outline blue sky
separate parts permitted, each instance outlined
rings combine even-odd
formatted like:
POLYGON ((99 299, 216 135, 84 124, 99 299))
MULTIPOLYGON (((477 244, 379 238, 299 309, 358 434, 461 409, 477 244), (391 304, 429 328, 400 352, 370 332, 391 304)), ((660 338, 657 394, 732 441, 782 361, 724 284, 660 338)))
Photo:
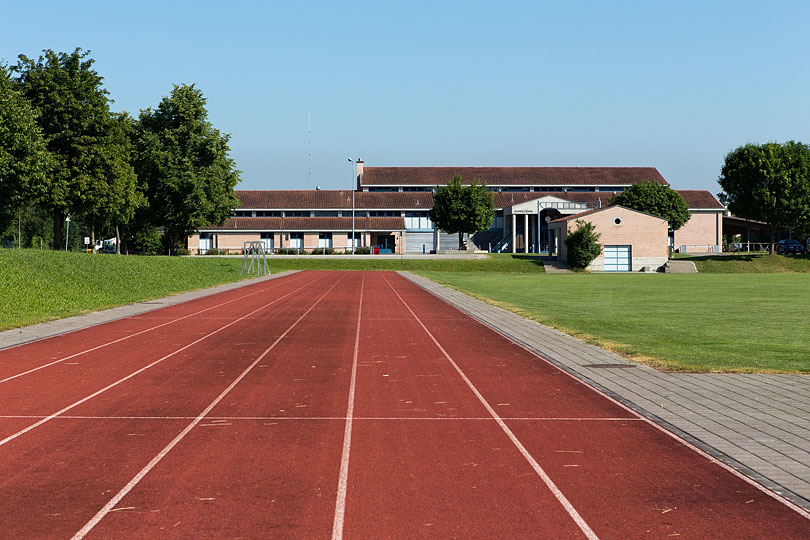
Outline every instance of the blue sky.
POLYGON ((206 95, 211 122, 231 137, 232 156, 242 171, 240 189, 306 189, 309 183, 307 116, 311 113, 312 185, 334 190, 351 186, 352 171, 347 159, 361 157, 370 166, 656 166, 674 188, 720 190, 716 182, 726 152, 747 142, 799 140, 810 144, 810 2, 804 1, 482 2, 181 2, 165 1, 109 2, 17 2, 3 9, 6 21, 0 40, 0 60, 12 65, 20 53, 35 57, 45 48, 68 52, 77 47, 90 50, 116 109, 136 115, 140 109, 155 107, 176 83, 195 83, 206 95))

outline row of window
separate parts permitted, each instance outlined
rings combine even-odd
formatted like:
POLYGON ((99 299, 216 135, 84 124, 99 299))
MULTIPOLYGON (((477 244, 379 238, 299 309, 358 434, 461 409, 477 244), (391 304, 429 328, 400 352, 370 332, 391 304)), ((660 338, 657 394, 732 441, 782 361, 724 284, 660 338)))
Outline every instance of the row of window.
MULTIPOLYGON (((236 210, 232 217, 352 217, 352 210, 336 211, 321 211, 299 210, 273 211, 264 211, 236 210)), ((400 210, 374 210, 370 211, 360 210, 354 210, 354 217, 400 217, 404 213, 400 210)), ((405 212, 405 216, 416 214, 426 216, 428 215, 428 211, 405 212)))

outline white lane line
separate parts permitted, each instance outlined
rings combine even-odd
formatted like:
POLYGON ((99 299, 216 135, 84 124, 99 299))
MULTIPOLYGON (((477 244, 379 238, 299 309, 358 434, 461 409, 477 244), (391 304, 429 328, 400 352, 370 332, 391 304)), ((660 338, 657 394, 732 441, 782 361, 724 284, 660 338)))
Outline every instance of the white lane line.
MULTIPOLYGON (((699 447, 648 418, 592 385, 588 382, 580 379, 536 353, 520 343, 499 332, 503 337, 532 355, 555 368, 575 381, 586 386, 598 394, 632 414, 640 421, 644 422, 695 452, 712 463, 722 468, 764 494, 783 504, 806 519, 810 519, 810 512, 792 502, 748 476, 713 456, 699 447)), ((761 475, 766 478, 765 474, 761 475)))
MULTIPOLYGON (((4 383, 54 365, 97 350, 113 344, 121 342, 137 336, 182 320, 193 316, 257 294, 262 293, 280 283, 274 279, 273 286, 269 286, 253 292, 227 301, 208 308, 203 309, 182 317, 172 319, 166 322, 126 336, 99 345, 73 354, 8 377, 0 379, 0 383, 4 383)), ((7 350, 12 347, 3 350, 7 350)))
MULTIPOLYGON (((238 319, 221 327, 159 359, 141 368, 127 376, 122 378, 115 382, 72 404, 13 434, 8 436, 0 441, 0 447, 22 435, 82 404, 116 386, 132 378, 154 366, 231 326, 243 319, 238 319)), ((311 284, 307 283, 300 287, 284 295, 279 297, 255 310, 242 317, 246 318, 289 296, 310 285, 311 284)))
MULTIPOLYGON (((640 418, 609 417, 594 417, 590 418, 570 417, 500 417, 506 421, 577 422, 637 422, 644 421, 640 418)), ((239 417, 218 416, 207 418, 211 420, 244 421, 276 421, 285 420, 346 421, 351 417, 297 416, 271 416, 239 417)), ((482 421, 491 422, 495 420, 491 417, 365 417, 351 416, 352 421, 482 421)), ((101 416, 59 415, 58 420, 187 420, 195 417, 189 416, 101 416)), ((47 417, 40 415, 0 415, 0 419, 39 419, 47 417)))
POLYGON ((355 395, 356 379, 360 339, 360 334, 365 275, 363 273, 361 284, 354 349, 345 427, 344 432, 344 438, 340 469, 332 536, 333 540, 341 540, 343 536, 343 530, 347 490, 348 474, 355 395))
POLYGON ((598 540, 598 537, 556 485, 530 453, 522 444, 516 436, 473 384, 411 308, 385 276, 383 276, 389 286, 452 366, 511 441, 567 512, 580 529, 589 540, 598 540))
POLYGON ((343 275, 322 295, 282 334, 259 356, 213 401, 167 445, 134 477, 72 537, 72 540, 79 540, 85 537, 118 503, 125 496, 198 424, 202 421, 209 412, 265 357, 284 337, 320 303, 327 294, 332 291, 343 278, 343 275))

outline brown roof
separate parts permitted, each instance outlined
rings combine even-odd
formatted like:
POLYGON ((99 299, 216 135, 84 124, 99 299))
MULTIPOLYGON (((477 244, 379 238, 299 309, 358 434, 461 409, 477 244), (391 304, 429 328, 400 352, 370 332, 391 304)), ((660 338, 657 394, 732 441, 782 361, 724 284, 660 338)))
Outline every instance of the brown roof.
MULTIPOLYGON (((352 209, 352 190, 237 190, 235 192, 239 200, 239 208, 260 209, 352 209)), ((355 208, 360 209, 430 209, 433 204, 433 194, 429 192, 354 192, 355 208)))
POLYGON ((601 200, 605 206, 614 194, 611 192, 493 192, 493 199, 496 208, 502 208, 548 196, 554 197, 571 202, 592 202, 597 203, 601 200))
POLYGON ((646 182, 668 184, 655 167, 366 167, 362 176, 362 185, 445 185, 456 174, 461 174, 464 183, 469 183, 474 179, 478 179, 488 185, 525 185, 529 186, 548 185, 595 185, 618 186, 646 182))
POLYGON ((712 193, 706 190, 676 190, 684 199, 690 209, 724 209, 724 207, 715 197, 712 193))
MULTIPOLYGON (((273 209, 278 210, 291 209, 318 209, 351 210, 351 191, 327 190, 314 191, 244 190, 237 190, 236 194, 240 202, 238 209, 273 209)), ((355 208, 360 210, 371 209, 400 209, 407 210, 422 209, 429 210, 433 205, 433 192, 355 192, 355 208)), ((495 206, 499 208, 547 196, 551 196, 574 202, 596 202, 600 200, 605 204, 613 196, 613 192, 492 192, 495 206)))
MULTIPOLYGON (((214 225, 200 229, 201 231, 254 230, 299 231, 352 231, 352 217, 238 217, 228 219, 223 226, 214 225)), ((354 229, 360 231, 396 231, 405 230, 404 217, 359 217, 354 219, 354 229)))
POLYGON ((600 208, 593 209, 576 214, 564 216, 554 220, 550 223, 562 222, 566 222, 599 212, 613 208, 616 209, 621 209, 645 215, 656 219, 663 220, 663 218, 644 212, 618 205, 614 206, 607 206, 600 208))

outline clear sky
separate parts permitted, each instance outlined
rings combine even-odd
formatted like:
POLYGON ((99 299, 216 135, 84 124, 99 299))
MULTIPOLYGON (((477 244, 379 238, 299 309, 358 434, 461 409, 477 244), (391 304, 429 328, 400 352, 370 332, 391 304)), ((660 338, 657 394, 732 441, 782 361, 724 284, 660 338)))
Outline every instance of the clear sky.
POLYGON ((140 109, 155 107, 176 83, 195 83, 205 95, 212 124, 231 136, 232 155, 243 175, 238 189, 306 189, 309 182, 307 118, 311 114, 311 187, 338 189, 352 186, 351 158, 360 157, 370 166, 655 166, 674 188, 720 190, 717 181, 726 152, 747 142, 799 140, 810 144, 810 1, 653 1, 418 2, 151 1, 4 2, 0 60, 12 65, 20 53, 36 58, 42 49, 70 52, 77 47, 89 49, 116 109, 137 115, 140 109))

